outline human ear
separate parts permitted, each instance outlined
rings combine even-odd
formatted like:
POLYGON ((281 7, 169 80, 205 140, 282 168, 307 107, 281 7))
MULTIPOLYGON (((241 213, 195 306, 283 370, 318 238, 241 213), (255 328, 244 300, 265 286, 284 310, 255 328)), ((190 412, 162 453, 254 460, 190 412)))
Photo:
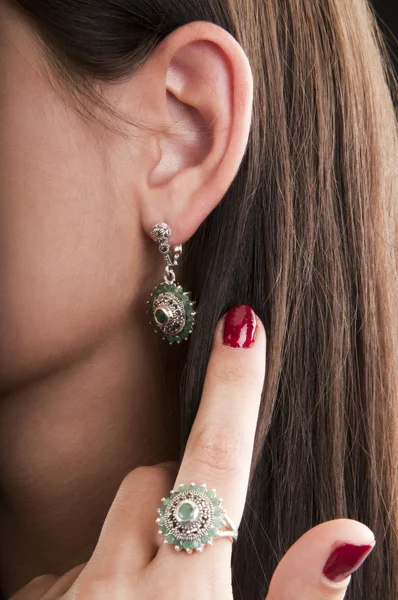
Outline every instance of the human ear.
POLYGON ((140 86, 140 121, 157 130, 148 141, 148 158, 143 164, 144 173, 140 177, 139 210, 143 228, 148 234, 155 223, 163 221, 169 224, 172 234, 169 242, 174 245, 185 242, 220 201, 234 179, 244 154, 250 129, 253 91, 253 81, 249 62, 242 48, 232 35, 222 28, 209 22, 192 22, 177 29, 158 45, 145 62, 134 81, 140 86))

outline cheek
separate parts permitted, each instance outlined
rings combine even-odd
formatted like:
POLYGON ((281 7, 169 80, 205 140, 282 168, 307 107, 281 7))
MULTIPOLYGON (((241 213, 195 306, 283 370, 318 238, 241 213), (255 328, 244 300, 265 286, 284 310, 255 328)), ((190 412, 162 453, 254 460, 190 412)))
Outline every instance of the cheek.
POLYGON ((127 261, 123 258, 119 227, 115 226, 115 211, 110 205, 109 180, 92 138, 72 111, 68 113, 66 108, 49 93, 20 75, 14 87, 9 84, 0 100, 0 273, 1 280, 0 303, 0 390, 60 367, 84 347, 89 346, 112 319, 121 300, 121 288, 127 261))
POLYGON ((54 154, 47 154, 49 147, 36 154, 32 152, 30 161, 21 162, 17 144, 13 144, 15 151, 8 152, 6 160, 0 160, 0 170, 8 174, 0 183, 0 271, 2 290, 0 302, 0 325, 2 337, 0 355, 0 381, 10 376, 24 377, 19 369, 31 365, 36 370, 41 366, 51 369, 71 351, 90 337, 90 330, 95 328, 109 304, 107 280, 107 224, 99 198, 94 198, 95 190, 80 185, 78 173, 73 180, 76 185, 70 186, 71 177, 66 177, 64 161, 58 163, 54 154))

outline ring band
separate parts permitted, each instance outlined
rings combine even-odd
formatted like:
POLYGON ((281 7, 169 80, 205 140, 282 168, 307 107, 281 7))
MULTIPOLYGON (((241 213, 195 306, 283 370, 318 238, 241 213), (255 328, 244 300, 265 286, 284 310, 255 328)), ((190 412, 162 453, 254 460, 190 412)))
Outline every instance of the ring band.
POLYGON ((193 551, 202 552, 206 545, 212 545, 215 538, 220 537, 230 537, 232 542, 238 538, 238 530, 235 526, 223 507, 223 499, 217 497, 215 489, 208 490, 206 484, 196 486, 194 482, 189 485, 181 484, 177 490, 171 490, 169 497, 161 499, 162 503, 161 507, 157 509, 159 516, 156 520, 160 527, 158 533, 164 537, 164 543, 173 545, 176 551, 184 550, 191 555, 193 551))

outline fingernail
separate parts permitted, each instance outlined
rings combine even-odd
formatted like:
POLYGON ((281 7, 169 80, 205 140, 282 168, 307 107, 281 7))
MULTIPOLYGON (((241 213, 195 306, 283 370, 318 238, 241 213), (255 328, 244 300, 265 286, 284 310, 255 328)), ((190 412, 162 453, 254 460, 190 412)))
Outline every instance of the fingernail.
POLYGON ((250 306, 242 304, 233 306, 226 315, 224 323, 223 343, 234 348, 248 348, 253 345, 255 338, 255 334, 257 326, 256 315, 250 306))
POLYGON ((334 582, 339 582, 345 579, 359 568, 373 549, 375 544, 369 545, 356 545, 347 543, 341 545, 334 550, 329 557, 323 569, 323 574, 330 580, 334 582))

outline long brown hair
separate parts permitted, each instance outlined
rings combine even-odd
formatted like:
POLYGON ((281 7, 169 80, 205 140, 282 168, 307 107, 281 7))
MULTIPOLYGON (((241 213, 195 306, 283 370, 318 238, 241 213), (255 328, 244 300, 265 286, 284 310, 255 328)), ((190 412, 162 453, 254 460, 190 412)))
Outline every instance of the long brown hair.
POLYGON ((248 148, 238 173, 227 194, 186 245, 182 280, 198 301, 197 325, 189 343, 179 350, 178 374, 181 384, 182 452, 198 407, 215 323, 233 303, 249 303, 260 316, 267 329, 267 371, 247 503, 233 557, 234 597, 245 600, 264 599, 273 570, 289 546, 308 529, 325 520, 346 516, 366 523, 376 534, 377 547, 350 585, 347 598, 357 600, 373 597, 394 600, 398 595, 397 492, 397 414, 398 402, 396 325, 398 309, 396 211, 397 123, 391 96, 393 80, 374 15, 365 0, 84 0, 17 0, 42 38, 49 61, 69 90, 86 107, 103 102, 95 82, 130 76, 157 44, 174 29, 190 21, 205 20, 219 24, 238 39, 250 59, 255 80, 253 120, 248 148))

